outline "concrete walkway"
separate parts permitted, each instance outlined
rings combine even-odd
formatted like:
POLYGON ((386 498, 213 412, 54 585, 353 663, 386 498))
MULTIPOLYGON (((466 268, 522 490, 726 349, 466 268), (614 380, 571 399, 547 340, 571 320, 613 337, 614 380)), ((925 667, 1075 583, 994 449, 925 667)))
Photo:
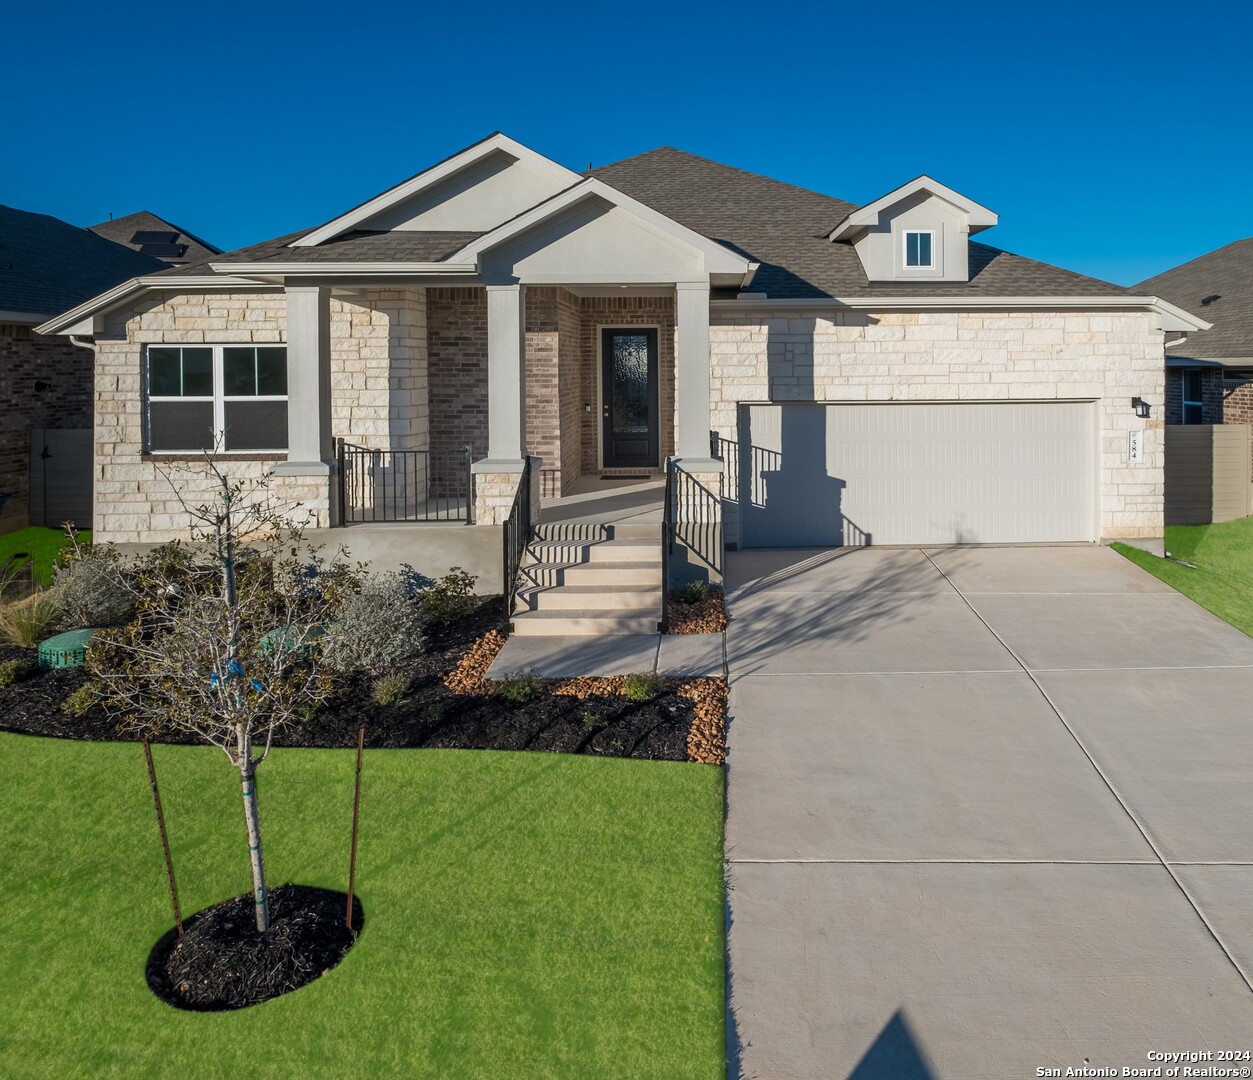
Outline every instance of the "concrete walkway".
POLYGON ((725 674, 724 634, 664 635, 655 633, 593 636, 510 636, 486 674, 489 679, 502 679, 529 672, 544 678, 563 678, 616 675, 652 672, 674 677, 720 676, 725 674))
POLYGON ((747 552, 729 555, 731 715, 727 847, 730 862, 731 1076, 770 1078, 1003 1078, 1035 1076, 1037 1068, 1150 1066, 1150 1051, 1253 1050, 1253 642, 1106 548, 1056 547, 747 552))

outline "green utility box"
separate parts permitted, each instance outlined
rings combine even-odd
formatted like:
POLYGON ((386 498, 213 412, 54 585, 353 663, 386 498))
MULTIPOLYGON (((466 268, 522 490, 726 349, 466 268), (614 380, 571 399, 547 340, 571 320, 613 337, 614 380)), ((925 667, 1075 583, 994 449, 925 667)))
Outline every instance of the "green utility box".
POLYGON ((88 628, 66 632, 49 638, 40 643, 38 650, 38 665, 42 668, 66 668, 83 666, 85 658, 85 649, 88 642, 95 633, 94 629, 88 628))

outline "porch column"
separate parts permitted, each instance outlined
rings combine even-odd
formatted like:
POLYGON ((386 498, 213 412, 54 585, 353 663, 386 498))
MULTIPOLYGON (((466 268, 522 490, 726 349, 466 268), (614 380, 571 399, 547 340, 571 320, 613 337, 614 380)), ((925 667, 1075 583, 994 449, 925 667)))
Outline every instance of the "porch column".
POLYGON ((675 437, 676 457, 683 460, 685 469, 700 471, 721 471, 721 463, 710 458, 710 395, 709 284, 705 281, 676 283, 676 311, 677 337, 675 361, 676 397, 675 437))
POLYGON ((277 464, 271 471, 279 475, 328 475, 333 468, 334 458, 331 425, 331 404, 329 288, 322 286, 288 286, 286 290, 287 320, 288 416, 288 452, 286 462, 277 464))
POLYGON ((526 452, 525 307, 523 285, 486 285, 488 326, 488 452, 483 471, 520 471, 526 452))

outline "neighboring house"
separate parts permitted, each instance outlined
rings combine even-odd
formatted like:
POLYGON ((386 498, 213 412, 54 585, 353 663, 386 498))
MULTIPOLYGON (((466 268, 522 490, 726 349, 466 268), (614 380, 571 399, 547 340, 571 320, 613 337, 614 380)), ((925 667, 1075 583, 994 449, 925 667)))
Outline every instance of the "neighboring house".
POLYGON ((33 328, 50 317, 136 275, 164 270, 166 264, 52 217, 0 206, 0 491, 8 496, 0 513, 0 532, 9 532, 31 523, 57 526, 68 518, 85 528, 91 524, 91 430, 94 407, 91 352, 64 339, 37 335, 33 328))
POLYGON ((89 227, 92 232, 140 253, 156 258, 171 266, 181 265, 202 260, 209 256, 221 254, 221 250, 148 211, 140 211, 121 218, 111 220, 89 227))
POLYGON ((607 477, 658 475, 667 459, 714 498, 680 498, 677 517, 700 517, 739 546, 1124 540, 1159 545, 1162 534, 1162 422, 1140 417, 1132 400, 1163 401, 1163 334, 1208 324, 1160 300, 999 250, 970 237, 997 224, 994 212, 924 176, 862 207, 665 147, 580 175, 497 133, 317 227, 131 281, 47 323, 41 331, 93 339, 96 350, 96 526, 100 538, 134 543, 182 535, 187 521, 162 472, 181 461, 184 497, 206 490, 193 460, 220 434, 236 475, 270 475, 274 492, 302 502, 322 526, 398 517, 472 516, 473 526, 425 523, 422 529, 354 524, 346 538, 356 555, 407 561, 430 573, 451 562, 499 565, 500 534, 529 455, 540 456, 551 495, 585 491, 607 477))
POLYGON ((1169 424, 1253 423, 1253 237, 1232 243, 1144 281, 1135 291, 1156 294, 1212 323, 1211 329, 1172 335, 1166 345, 1166 419, 1169 424))

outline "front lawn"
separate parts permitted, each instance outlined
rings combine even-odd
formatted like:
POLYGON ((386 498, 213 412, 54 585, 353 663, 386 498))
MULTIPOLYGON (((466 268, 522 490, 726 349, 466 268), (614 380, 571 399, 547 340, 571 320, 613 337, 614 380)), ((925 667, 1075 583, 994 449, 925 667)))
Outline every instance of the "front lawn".
MULTIPOLYGON (((0 536, 0 565, 16 554, 24 553, 32 557, 34 578, 37 583, 45 586, 51 584, 53 563, 60 551, 69 544, 65 532, 60 528, 30 527, 0 536)), ((79 543, 89 543, 91 539, 90 530, 78 533, 79 543)))
POLYGON ((1168 526, 1165 531, 1166 550, 1176 559, 1193 564, 1195 569, 1153 556, 1141 550, 1120 544, 1112 545, 1123 555, 1243 632, 1253 636, 1253 517, 1225 523, 1193 526, 1168 526))
MULTIPOLYGON (((197 1014, 177 1011, 154 998, 143 977, 148 951, 172 921, 141 749, 135 744, 74 742, 0 733, 0 846, 6 862, 0 880, 0 986, 6 1006, 0 1029, 0 1073, 7 1077, 671 1077, 721 1077, 724 1072, 722 770, 689 764, 488 751, 366 750, 357 888, 366 916, 362 937, 337 968, 295 993, 234 1013, 197 1014)), ((354 755, 346 751, 277 749, 258 774, 270 880, 345 889, 354 755)), ((154 746, 185 915, 249 888, 238 784, 222 754, 213 748, 154 746)))

